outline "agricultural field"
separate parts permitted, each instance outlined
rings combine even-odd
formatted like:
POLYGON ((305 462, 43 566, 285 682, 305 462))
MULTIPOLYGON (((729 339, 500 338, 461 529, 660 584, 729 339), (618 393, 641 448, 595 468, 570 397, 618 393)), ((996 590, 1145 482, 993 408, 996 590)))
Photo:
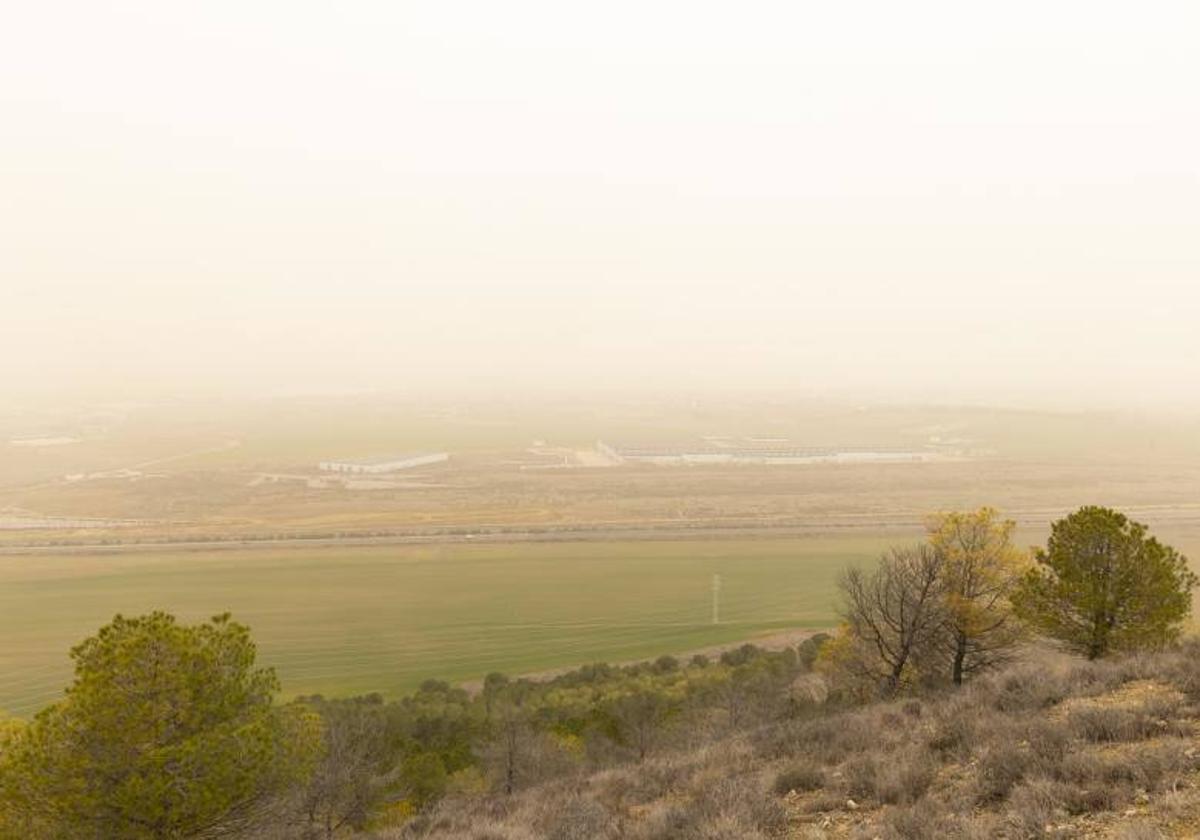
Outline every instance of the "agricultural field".
POLYGON ((0 557, 0 709, 25 716, 53 699, 70 677, 69 649, 116 614, 166 609, 189 621, 227 610, 252 627, 263 662, 277 667, 286 693, 343 695, 373 691, 395 694, 430 678, 469 680, 495 670, 516 673, 600 660, 618 661, 743 639, 781 629, 828 626, 832 620, 834 577, 847 563, 871 560, 896 534, 778 540, 595 542, 429 546, 390 546, 68 554, 0 557), (721 575, 720 625, 711 624, 712 575, 721 575))
POLYGON ((161 404, 69 415, 0 415, 0 546, 97 545, 249 539, 592 533, 603 539, 650 531, 683 535, 716 528, 779 534, 917 526, 928 511, 991 504, 1024 523, 1041 524, 1085 502, 1101 502, 1147 517, 1200 519, 1200 429, 1188 422, 1137 423, 1121 417, 949 408, 854 408, 807 404, 614 403, 605 405, 451 406, 395 401, 326 399, 234 404, 161 404), (754 436, 813 446, 879 445, 907 452, 931 446, 960 454, 922 463, 676 466, 610 463, 595 450, 598 439, 669 443, 715 435, 754 436), (343 481, 318 472, 320 460, 377 456, 419 450, 446 451, 450 461, 362 481, 343 481))

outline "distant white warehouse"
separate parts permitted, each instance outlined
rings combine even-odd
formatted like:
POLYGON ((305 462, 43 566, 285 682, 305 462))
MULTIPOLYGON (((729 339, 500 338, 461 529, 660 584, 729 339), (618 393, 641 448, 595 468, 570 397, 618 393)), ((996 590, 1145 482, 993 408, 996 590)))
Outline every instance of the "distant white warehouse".
POLYGON ((381 456, 364 459, 323 461, 318 464, 321 471, 359 474, 382 474, 442 462, 449 460, 449 454, 445 452, 421 452, 396 455, 381 456))

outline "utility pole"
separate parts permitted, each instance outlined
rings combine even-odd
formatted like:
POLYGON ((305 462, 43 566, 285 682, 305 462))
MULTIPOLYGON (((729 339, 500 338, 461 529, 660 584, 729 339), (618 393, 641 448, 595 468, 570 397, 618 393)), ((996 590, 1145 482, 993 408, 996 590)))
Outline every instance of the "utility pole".
POLYGON ((716 625, 720 623, 719 605, 721 582, 719 573, 712 576, 712 624, 716 625))

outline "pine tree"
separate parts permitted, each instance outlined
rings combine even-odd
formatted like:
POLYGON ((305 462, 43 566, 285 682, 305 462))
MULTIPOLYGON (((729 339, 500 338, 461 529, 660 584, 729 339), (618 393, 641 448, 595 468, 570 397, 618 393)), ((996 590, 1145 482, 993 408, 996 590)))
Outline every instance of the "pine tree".
POLYGON ((1093 660, 1112 651, 1157 648, 1177 638, 1191 608, 1191 591, 1198 581, 1179 552, 1147 535, 1147 527, 1109 508, 1085 507, 1053 524, 1047 547, 1036 554, 1037 564, 1023 577, 1013 598, 1018 614, 1047 635, 1093 660))
POLYGON ((0 761, 0 800, 6 810, 17 815, 29 836, 88 838, 179 838, 222 835, 245 830, 261 819, 274 797, 312 769, 320 743, 319 717, 297 705, 281 707, 272 704, 280 685, 271 669, 255 668, 255 647, 245 626, 232 622, 227 614, 195 626, 183 626, 165 612, 132 618, 118 617, 71 651, 76 675, 63 700, 45 709, 9 743, 0 761))

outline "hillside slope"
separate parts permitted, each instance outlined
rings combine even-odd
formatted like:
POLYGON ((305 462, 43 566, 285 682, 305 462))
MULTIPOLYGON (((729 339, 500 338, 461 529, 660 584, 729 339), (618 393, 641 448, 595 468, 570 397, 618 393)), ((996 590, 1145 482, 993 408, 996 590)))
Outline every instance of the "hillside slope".
POLYGON ((1200 643, 1191 642, 1176 650, 1091 664, 1039 651, 962 689, 858 707, 825 704, 812 676, 799 678, 810 700, 788 720, 735 729, 690 726, 669 751, 618 767, 589 771, 584 765, 556 769, 554 778, 511 795, 454 796, 400 828, 377 835, 388 840, 470 838, 477 840, 632 838, 637 840, 795 838, 1122 838, 1126 840, 1194 837, 1200 829, 1200 643))

